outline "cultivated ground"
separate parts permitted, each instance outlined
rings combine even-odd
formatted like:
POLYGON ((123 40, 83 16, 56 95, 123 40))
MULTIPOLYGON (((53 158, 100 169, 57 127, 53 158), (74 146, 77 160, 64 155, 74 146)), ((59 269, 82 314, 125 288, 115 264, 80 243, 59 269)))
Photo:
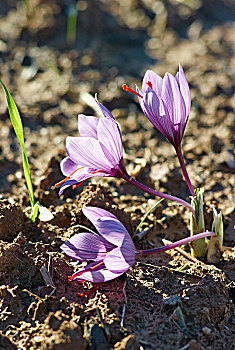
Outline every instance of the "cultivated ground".
MULTIPOLYGON (((22 171, 21 152, 8 115, 4 93, 0 92, 0 305, 0 349, 51 349, 55 350, 90 349, 150 349, 231 350, 235 348, 235 321, 233 304, 234 300, 235 257, 234 152, 234 125, 235 31, 234 26, 235 4, 228 0, 193 1, 117 0, 78 1, 78 22, 76 43, 66 42, 66 30, 69 1, 33 0, 27 17, 22 1, 6 0, 0 2, 0 76, 15 99, 23 120, 27 148, 36 198, 55 215, 50 223, 33 223, 26 217, 29 213, 29 200, 22 171), (99 206, 113 212, 123 223, 132 236, 143 216, 158 199, 137 190, 122 180, 112 179, 92 179, 76 190, 68 189, 60 198, 54 184, 62 179, 59 164, 65 155, 65 140, 67 136, 77 136, 77 113, 95 115, 91 97, 97 92, 100 101, 110 109, 121 127, 125 152, 124 160, 129 173, 145 185, 189 200, 189 192, 183 179, 173 148, 145 117, 134 97, 121 90, 123 82, 134 88, 135 82, 139 85, 146 69, 150 68, 162 76, 167 71, 175 75, 179 62, 183 67, 191 89, 192 106, 182 148, 194 187, 205 187, 205 210, 206 228, 211 230, 212 216, 211 203, 224 214, 224 244, 223 259, 216 267, 190 257, 188 246, 183 252, 174 250, 140 260, 123 276, 116 280, 103 284, 89 296, 79 297, 77 293, 92 287, 89 283, 83 285, 68 281, 68 277, 79 265, 64 255, 59 248, 73 234, 83 231, 78 224, 93 228, 81 211, 83 205, 99 206), (49 259, 52 265, 52 279, 56 290, 49 286, 40 271, 41 267, 47 268, 49 259), (126 292, 127 300, 123 328, 121 322, 126 292)), ((142 239, 134 238, 138 249, 146 249, 162 245, 162 238, 174 241, 189 236, 189 214, 187 210, 164 200, 144 223, 141 229, 151 228, 142 239)))

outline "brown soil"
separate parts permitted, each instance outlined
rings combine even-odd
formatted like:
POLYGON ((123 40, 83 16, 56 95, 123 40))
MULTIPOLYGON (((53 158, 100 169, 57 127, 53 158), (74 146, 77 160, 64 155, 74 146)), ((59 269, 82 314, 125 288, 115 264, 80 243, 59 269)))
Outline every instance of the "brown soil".
MULTIPOLYGON (((78 1, 78 26, 76 43, 68 44, 66 40, 66 26, 69 1, 31 0, 31 12, 27 15, 22 1, 7 0, 0 2, 0 75, 15 99, 23 120, 27 148, 36 198, 55 215, 50 223, 33 223, 28 219, 29 201, 22 170, 21 152, 8 115, 4 93, 0 92, 0 285, 0 349, 48 349, 59 350, 148 349, 231 350, 235 348, 235 319, 233 302, 235 298, 235 261, 234 150, 234 109, 235 45, 234 26, 235 6, 233 1, 225 0, 195 1, 116 0, 78 1), (176 250, 139 260, 124 276, 102 285, 89 296, 79 297, 78 293, 93 287, 89 282, 83 285, 67 280, 78 265, 61 252, 60 245, 80 230, 77 224, 93 228, 81 211, 83 205, 99 206, 113 212, 133 235, 142 217, 157 199, 133 188, 122 180, 112 179, 93 179, 78 190, 67 189, 60 198, 54 184, 62 179, 59 163, 65 155, 65 137, 77 134, 77 113, 95 115, 85 93, 98 94, 99 98, 113 113, 121 127, 125 152, 125 163, 129 172, 146 185, 189 200, 189 192, 183 180, 174 150, 148 121, 134 98, 122 91, 121 86, 124 82, 133 87, 135 82, 139 85, 146 69, 151 68, 161 75, 168 71, 175 74, 179 61, 183 67, 191 88, 192 104, 190 116, 183 142, 183 148, 188 170, 194 186, 205 188, 205 208, 206 228, 210 230, 212 221, 212 204, 224 214, 224 257, 216 267, 203 261, 193 261, 176 250), (48 284, 40 269, 47 270, 49 260, 54 288, 48 284), (121 322, 126 292, 127 300, 123 328, 121 322)), ((164 200, 142 226, 151 230, 141 239, 135 238, 135 245, 142 250, 162 245, 162 237, 174 241, 189 235, 189 213, 183 208, 164 200)))

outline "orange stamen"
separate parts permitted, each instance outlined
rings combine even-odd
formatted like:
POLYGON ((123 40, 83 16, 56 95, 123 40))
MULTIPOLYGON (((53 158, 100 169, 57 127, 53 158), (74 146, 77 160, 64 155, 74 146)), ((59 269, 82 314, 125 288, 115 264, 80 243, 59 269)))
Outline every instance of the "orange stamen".
POLYGON ((83 166, 79 168, 74 171, 67 177, 61 181, 55 184, 55 187, 58 187, 59 186, 71 178, 72 175, 77 171, 85 167, 83 166))
POLYGON ((152 83, 149 81, 148 80, 147 84, 152 90, 153 88, 152 83))
POLYGON ((78 296, 82 296, 80 297, 84 296, 89 295, 95 290, 96 290, 101 283, 100 281, 99 283, 98 283, 91 289, 87 292, 82 293, 78 293, 78 296))
POLYGON ((123 84, 122 87, 124 91, 127 91, 138 96, 138 97, 143 98, 143 96, 141 96, 141 95, 130 88, 125 84, 123 84))

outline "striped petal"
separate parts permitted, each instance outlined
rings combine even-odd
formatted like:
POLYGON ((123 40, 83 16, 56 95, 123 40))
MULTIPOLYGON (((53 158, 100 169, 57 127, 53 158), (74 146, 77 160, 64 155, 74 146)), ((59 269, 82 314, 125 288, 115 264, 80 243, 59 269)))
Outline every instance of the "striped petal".
POLYGON ((109 171, 111 167, 112 169, 112 165, 109 161, 105 156, 98 140, 88 137, 67 137, 66 142, 66 150, 68 155, 75 164, 76 162, 79 166, 83 166, 96 169, 96 170, 101 169, 107 171, 109 171))
POLYGON ((99 119, 93 116, 88 116, 81 114, 79 114, 78 117, 78 130, 81 137, 91 137, 97 139, 97 127, 99 119))
POLYGON ((106 240, 102 237, 89 232, 81 233, 77 234, 72 237, 65 243, 60 248, 69 256, 74 259, 84 261, 90 261, 88 260, 98 261, 104 258, 108 252, 114 248, 115 246, 111 244, 106 240))

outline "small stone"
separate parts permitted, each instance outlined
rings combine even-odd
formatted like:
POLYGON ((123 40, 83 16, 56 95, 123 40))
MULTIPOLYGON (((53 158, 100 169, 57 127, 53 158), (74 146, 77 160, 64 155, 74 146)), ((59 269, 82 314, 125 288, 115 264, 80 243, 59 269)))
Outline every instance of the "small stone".
POLYGON ((34 339, 35 343, 39 343, 44 341, 45 338, 42 336, 36 336, 32 339, 34 339))
POLYGON ((207 327, 203 327, 202 330, 202 332, 206 335, 210 335, 211 331, 211 329, 207 327))

